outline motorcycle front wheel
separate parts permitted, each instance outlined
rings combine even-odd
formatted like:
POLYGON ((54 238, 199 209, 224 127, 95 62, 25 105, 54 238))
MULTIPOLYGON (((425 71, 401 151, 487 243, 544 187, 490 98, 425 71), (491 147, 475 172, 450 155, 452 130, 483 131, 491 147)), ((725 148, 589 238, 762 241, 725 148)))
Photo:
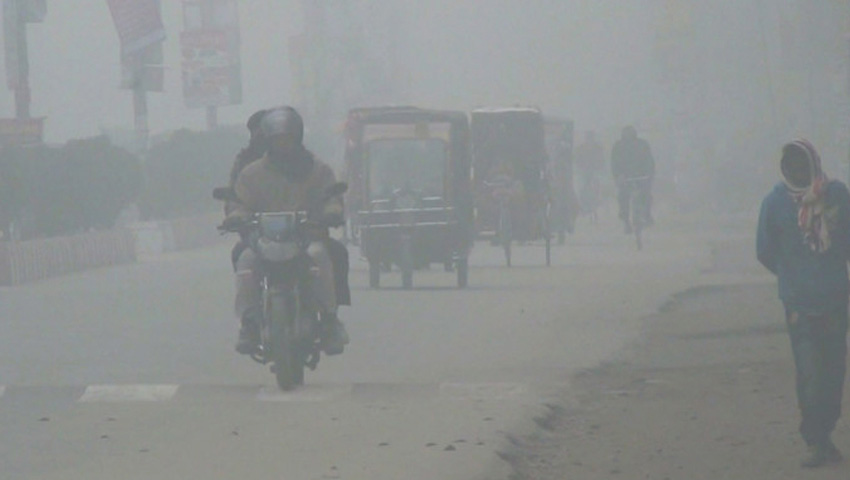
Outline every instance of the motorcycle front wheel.
POLYGON ((296 337, 295 326, 295 320, 297 313, 297 303, 293 295, 281 296, 277 298, 273 298, 268 313, 271 321, 270 338, 272 346, 272 370, 275 375, 278 386, 282 391, 288 391, 304 383, 304 363, 296 337))

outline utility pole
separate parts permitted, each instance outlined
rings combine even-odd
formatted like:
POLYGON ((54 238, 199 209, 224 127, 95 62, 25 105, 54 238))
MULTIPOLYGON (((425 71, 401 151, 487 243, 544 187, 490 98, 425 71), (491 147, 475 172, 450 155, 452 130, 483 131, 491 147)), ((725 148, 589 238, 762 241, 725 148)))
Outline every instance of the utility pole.
MULTIPOLYGON (((28 51, 27 30, 26 23, 22 22, 20 9, 16 13, 18 18, 14 20, 17 24, 16 35, 17 76, 17 83, 15 87, 15 95, 16 119, 29 119, 30 115, 31 93, 29 79, 29 64, 28 51)), ((14 0, 10 3, 16 3, 14 0)))
POLYGON ((149 137, 147 91, 163 91, 164 70, 162 64, 163 51, 162 44, 166 35, 161 19, 160 0, 107 0, 121 45, 122 88, 133 91, 134 127, 136 138, 136 153, 142 153, 147 150, 149 137))
MULTIPOLYGON (((214 4, 210 1, 201 4, 202 22, 202 28, 212 28, 214 23, 213 19, 214 11, 214 4)), ((206 122, 208 131, 218 128, 218 107, 214 105, 208 105, 206 108, 206 122)))
POLYGON ((149 128, 148 115, 147 90, 142 79, 145 72, 145 67, 142 56, 136 56, 131 59, 132 65, 131 69, 134 80, 132 85, 134 120, 134 128, 139 151, 145 151, 149 143, 149 128))
POLYGON ((7 86, 14 92, 15 108, 15 117, 10 119, 0 119, 0 144, 25 145, 42 143, 44 118, 32 118, 30 109, 31 101, 31 93, 29 77, 29 63, 27 30, 28 24, 42 22, 46 15, 46 0, 2 0, 4 46, 7 86))

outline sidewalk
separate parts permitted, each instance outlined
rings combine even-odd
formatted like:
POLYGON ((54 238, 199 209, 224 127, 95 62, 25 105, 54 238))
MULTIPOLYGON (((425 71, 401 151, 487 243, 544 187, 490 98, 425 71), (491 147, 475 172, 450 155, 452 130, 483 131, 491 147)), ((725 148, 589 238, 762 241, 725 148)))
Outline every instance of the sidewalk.
MULTIPOLYGON (((850 479, 850 462, 811 471, 803 471, 798 464, 806 450, 797 430, 799 419, 794 390, 794 366, 774 283, 752 282, 744 284, 697 288, 678 295, 660 313, 647 320, 642 340, 622 354, 622 359, 585 372, 573 379, 572 395, 560 405, 551 405, 548 417, 536 419, 541 428, 536 434, 514 440, 515 450, 504 454, 516 471, 516 479, 562 479, 566 478, 691 479, 850 479)), ((834 434, 835 443, 850 457, 850 420, 845 414, 834 434)), ((850 398, 850 387, 845 390, 845 406, 850 398)))

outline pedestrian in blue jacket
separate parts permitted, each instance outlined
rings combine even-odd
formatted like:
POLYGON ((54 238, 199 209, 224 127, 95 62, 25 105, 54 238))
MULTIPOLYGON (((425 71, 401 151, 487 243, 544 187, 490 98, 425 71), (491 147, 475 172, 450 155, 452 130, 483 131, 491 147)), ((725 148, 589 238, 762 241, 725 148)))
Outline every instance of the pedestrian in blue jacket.
POLYGON ((842 456, 830 437, 840 416, 846 364, 848 316, 848 264, 850 257, 850 193, 843 183, 828 178, 822 170, 820 156, 808 140, 794 140, 782 148, 781 167, 783 179, 763 201, 757 230, 757 258, 764 266, 777 276, 779 293, 786 312, 786 322, 795 362, 797 398, 802 417, 800 432, 809 448, 801 466, 811 468, 843 460, 842 456))

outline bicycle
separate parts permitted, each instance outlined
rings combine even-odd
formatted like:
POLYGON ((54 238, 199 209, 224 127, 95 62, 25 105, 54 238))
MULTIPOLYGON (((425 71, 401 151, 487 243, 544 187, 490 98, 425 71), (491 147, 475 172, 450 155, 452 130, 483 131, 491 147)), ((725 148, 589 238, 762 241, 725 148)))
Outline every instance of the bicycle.
POLYGON ((643 247, 643 243, 642 232, 649 222, 648 202, 648 198, 650 187, 651 176, 642 176, 629 178, 622 180, 622 188, 628 189, 628 193, 629 205, 627 215, 630 216, 626 219, 631 226, 631 230, 635 237, 636 247, 639 252, 643 247))

